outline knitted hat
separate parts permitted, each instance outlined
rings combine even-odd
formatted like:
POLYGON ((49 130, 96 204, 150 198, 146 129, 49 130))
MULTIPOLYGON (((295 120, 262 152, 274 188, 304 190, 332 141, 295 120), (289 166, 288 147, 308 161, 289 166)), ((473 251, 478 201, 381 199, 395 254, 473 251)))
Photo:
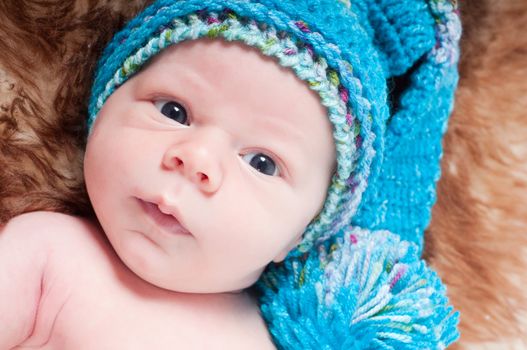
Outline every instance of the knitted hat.
POLYGON ((307 228, 295 253, 306 252, 317 242, 332 236, 352 223, 370 229, 384 228, 400 234, 406 239, 421 243, 423 230, 429 221, 430 209, 435 199, 435 182, 439 175, 440 141, 452 103, 453 91, 457 81, 456 65, 458 56, 459 23, 449 0, 357 0, 353 2, 330 0, 158 0, 135 18, 115 37, 104 52, 97 69, 89 107, 89 126, 90 130, 101 107, 109 96, 163 49, 183 41, 205 37, 242 42, 258 49, 265 55, 274 57, 279 64, 290 68, 318 94, 332 124, 337 156, 337 169, 332 180, 323 209, 307 228))

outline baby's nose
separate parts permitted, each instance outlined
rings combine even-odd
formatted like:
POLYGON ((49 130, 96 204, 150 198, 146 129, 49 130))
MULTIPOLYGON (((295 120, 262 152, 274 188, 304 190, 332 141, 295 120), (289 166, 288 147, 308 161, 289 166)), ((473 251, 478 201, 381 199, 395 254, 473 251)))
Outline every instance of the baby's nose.
POLYGON ((163 159, 163 167, 168 170, 179 171, 185 177, 197 185, 199 189, 207 193, 215 193, 219 188, 223 180, 223 175, 220 158, 221 157, 212 145, 196 141, 179 144, 172 146, 165 152, 163 159))

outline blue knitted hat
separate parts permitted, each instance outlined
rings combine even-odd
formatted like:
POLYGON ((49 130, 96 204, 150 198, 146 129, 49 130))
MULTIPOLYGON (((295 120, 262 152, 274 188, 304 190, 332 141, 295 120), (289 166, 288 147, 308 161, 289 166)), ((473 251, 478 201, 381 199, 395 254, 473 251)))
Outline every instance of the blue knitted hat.
POLYGON ((434 187, 439 174, 440 142, 452 104, 453 91, 456 84, 458 21, 448 0, 358 0, 351 3, 337 0, 158 0, 135 18, 117 35, 105 50, 98 66, 89 107, 89 125, 90 129, 99 110, 109 96, 152 58, 165 48, 183 41, 204 37, 240 41, 259 49, 266 55, 275 57, 280 64, 290 68, 319 95, 333 125, 338 165, 322 211, 309 225, 296 252, 306 252, 317 242, 323 241, 351 223, 367 228, 384 228, 401 234, 404 238, 421 244, 424 228, 429 221, 430 209, 435 199, 434 187), (407 85, 390 107, 387 95, 390 83, 396 76, 403 76, 407 85))

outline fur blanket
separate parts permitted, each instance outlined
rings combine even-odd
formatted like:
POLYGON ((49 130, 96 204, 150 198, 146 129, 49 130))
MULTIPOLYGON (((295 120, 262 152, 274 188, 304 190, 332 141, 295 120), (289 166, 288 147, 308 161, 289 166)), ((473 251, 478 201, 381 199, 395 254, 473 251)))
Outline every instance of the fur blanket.
POLYGON ((102 49, 115 31, 144 6, 145 1, 79 0, 22 0, 3 0, 0 5, 0 223, 16 215, 24 212, 44 209, 85 215, 91 212, 82 180, 82 161, 85 138, 85 120, 89 90, 96 61, 102 49))
MULTIPOLYGON (((460 4, 464 23, 464 36, 462 42, 461 77, 455 110, 446 136, 442 178, 438 188, 438 200, 427 236, 426 257, 446 282, 452 302, 461 312, 461 340, 457 348, 474 347, 481 350, 483 342, 517 339, 527 332, 527 321, 520 321, 521 313, 526 311, 527 297, 521 286, 526 284, 527 244, 527 66, 527 3, 522 1, 465 0, 460 4)), ((145 5, 146 0, 2 0, 0 4, 0 224, 20 213, 37 210, 51 210, 80 215, 92 215, 82 179, 82 157, 85 139, 85 119, 87 107, 87 98, 94 66, 101 49, 118 28, 145 5)))
MULTIPOLYGON (((460 80, 455 107, 444 142, 445 152, 442 164, 442 176, 438 188, 438 201, 433 211, 432 222, 426 237, 426 255, 428 260, 447 284, 452 303, 461 311, 461 345, 465 343, 524 338, 525 345, 518 345, 513 349, 527 349, 527 295, 525 291, 527 260, 527 34, 527 2, 510 0, 499 1, 465 0, 460 3, 464 28, 460 69, 460 80)), ((503 343, 496 348, 501 350, 514 348, 503 343)), ((475 346, 477 350, 484 346, 475 346)))

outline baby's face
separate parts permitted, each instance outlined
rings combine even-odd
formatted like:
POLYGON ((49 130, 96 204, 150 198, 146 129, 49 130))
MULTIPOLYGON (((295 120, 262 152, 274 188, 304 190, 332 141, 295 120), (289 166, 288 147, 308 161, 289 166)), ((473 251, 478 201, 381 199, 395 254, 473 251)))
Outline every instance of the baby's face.
POLYGON ((126 265, 143 279, 163 288, 184 292, 223 292, 240 290, 254 283, 269 262, 281 260, 299 241, 304 230, 322 207, 334 168, 335 154, 331 125, 317 95, 292 73, 258 52, 241 44, 199 40, 178 45, 164 52, 138 74, 115 91, 102 108, 89 138, 85 159, 85 175, 88 192, 100 223, 117 253, 126 265))

